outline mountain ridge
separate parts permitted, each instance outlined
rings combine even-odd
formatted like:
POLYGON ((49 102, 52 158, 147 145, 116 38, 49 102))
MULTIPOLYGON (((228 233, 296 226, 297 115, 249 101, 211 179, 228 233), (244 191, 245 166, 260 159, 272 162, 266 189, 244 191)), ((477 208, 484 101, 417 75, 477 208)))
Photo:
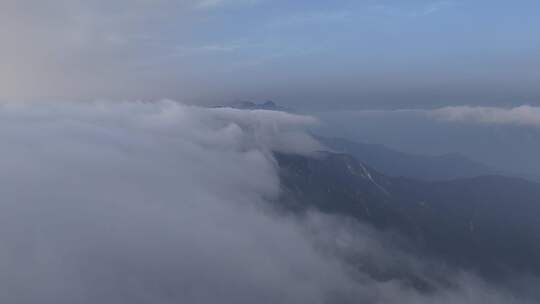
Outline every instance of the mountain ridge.
POLYGON ((472 269, 492 278, 501 277, 509 271, 516 270, 540 274, 540 238, 536 232, 540 231, 540 222, 536 216, 540 207, 540 185, 524 179, 494 175, 489 175, 442 181, 428 181, 402 177, 392 177, 382 174, 359 161, 355 157, 345 154, 327 152, 314 157, 275 153, 275 157, 280 169, 280 175, 283 191, 283 202, 287 208, 299 212, 313 208, 324 213, 341 215, 354 218, 383 230, 395 230, 411 239, 417 247, 448 262, 467 269, 472 269))
POLYGON ((454 152, 436 156, 416 154, 399 151, 392 149, 380 144, 370 144, 353 141, 342 138, 315 136, 321 143, 333 151, 352 155, 366 163, 378 171, 390 176, 403 177, 408 177, 426 180, 445 180, 486 175, 500 174, 501 172, 479 162, 472 160, 461 154, 454 152))

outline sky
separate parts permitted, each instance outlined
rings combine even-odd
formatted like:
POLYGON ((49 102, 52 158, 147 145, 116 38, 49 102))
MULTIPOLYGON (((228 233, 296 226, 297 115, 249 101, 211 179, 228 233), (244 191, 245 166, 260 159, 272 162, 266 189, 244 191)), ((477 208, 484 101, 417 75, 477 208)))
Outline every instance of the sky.
POLYGON ((0 42, 0 100, 156 100, 166 98, 197 104, 218 104, 235 100, 272 100, 297 108, 339 109, 392 108, 430 108, 451 105, 539 105, 540 89, 537 85, 540 74, 539 4, 534 1, 444 1, 422 0, 400 1, 377 0, 339 1, 305 0, 292 1, 278 0, 97 0, 93 1, 71 0, 1 0, 0 5, 0 42))

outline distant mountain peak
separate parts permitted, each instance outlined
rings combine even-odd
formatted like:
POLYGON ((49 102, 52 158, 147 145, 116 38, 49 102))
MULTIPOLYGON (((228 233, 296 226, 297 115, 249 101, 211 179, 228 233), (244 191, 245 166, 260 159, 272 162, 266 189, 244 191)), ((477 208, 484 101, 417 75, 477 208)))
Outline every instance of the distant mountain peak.
POLYGON ((271 100, 264 101, 259 103, 251 101, 243 100, 239 101, 236 101, 222 107, 228 107, 237 109, 256 110, 266 110, 281 111, 285 111, 289 112, 291 110, 289 109, 281 106, 271 100))
POLYGON ((251 101, 237 101, 230 104, 231 107, 236 108, 249 109, 256 108, 257 106, 257 104, 251 101))
POLYGON ((263 103, 262 104, 263 107, 269 107, 273 108, 277 107, 276 103, 272 102, 274 101, 269 100, 267 101, 266 101, 263 103))

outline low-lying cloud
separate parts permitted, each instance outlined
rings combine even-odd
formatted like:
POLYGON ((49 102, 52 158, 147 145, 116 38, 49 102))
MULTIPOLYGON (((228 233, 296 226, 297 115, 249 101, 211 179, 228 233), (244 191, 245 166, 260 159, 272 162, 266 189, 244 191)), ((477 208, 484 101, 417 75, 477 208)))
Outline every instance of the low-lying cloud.
POLYGON ((437 109, 429 112, 430 116, 438 120, 450 122, 476 123, 481 124, 493 124, 508 125, 529 126, 540 127, 540 107, 523 105, 518 107, 510 108, 486 107, 460 106, 454 106, 437 109))
POLYGON ((511 294, 498 290, 472 275, 430 264, 402 251, 386 234, 347 220, 313 213, 301 218, 273 213, 270 203, 279 198, 280 186, 272 151, 307 154, 321 147, 302 129, 316 122, 313 118, 272 111, 250 111, 190 107, 168 101, 153 103, 78 103, 0 104, 0 133, 2 152, 0 159, 0 287, 0 303, 371 303, 506 303, 519 302, 511 294), (424 294, 407 284, 405 279, 391 275, 383 280, 374 278, 359 265, 389 270, 404 269, 430 281, 435 273, 442 273, 451 284, 434 293, 424 294))

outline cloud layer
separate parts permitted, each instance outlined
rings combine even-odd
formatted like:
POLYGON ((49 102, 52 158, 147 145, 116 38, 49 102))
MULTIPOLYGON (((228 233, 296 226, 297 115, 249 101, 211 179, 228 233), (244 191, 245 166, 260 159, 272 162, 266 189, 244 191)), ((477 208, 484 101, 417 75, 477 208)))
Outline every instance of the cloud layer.
POLYGON ((307 154, 321 147, 302 129, 317 122, 313 118, 272 111, 250 111, 188 107, 169 101, 154 103, 80 103, 4 104, 0 106, 0 131, 2 154, 0 161, 0 245, 0 303, 350 303, 481 303, 512 303, 518 300, 475 277, 405 253, 392 236, 344 219, 313 213, 301 218, 274 213, 271 204, 279 197, 280 187, 272 151, 307 154), (428 294, 420 293, 403 277, 391 276, 383 280, 374 278, 359 265, 374 267, 388 272, 405 271, 433 282, 441 290, 428 294), (452 287, 443 285, 435 278, 442 274, 452 287))
POLYGON ((311 245, 298 233, 292 222, 275 220, 259 211, 264 200, 278 196, 279 186, 269 151, 275 149, 287 151, 307 152, 317 148, 316 143, 294 129, 300 125, 312 123, 312 119, 280 113, 257 112, 252 115, 238 111, 225 109, 207 110, 186 107, 170 102, 155 104, 80 105, 59 104, 36 106, 3 105, 0 109, 3 157, 0 163, 1 172, 0 237, 3 249, 0 258, 1 302, 6 303, 117 303, 121 302, 164 303, 176 302, 191 303, 251 303, 266 299, 267 303, 316 300, 332 289, 346 283, 339 269, 326 262, 311 249, 311 245), (288 134, 276 141, 274 133, 288 134))
POLYGON ((478 123, 479 124, 493 124, 510 125, 529 126, 540 127, 540 107, 525 105, 512 108, 482 107, 460 106, 446 107, 430 111, 430 115, 436 119, 451 122, 478 123))

